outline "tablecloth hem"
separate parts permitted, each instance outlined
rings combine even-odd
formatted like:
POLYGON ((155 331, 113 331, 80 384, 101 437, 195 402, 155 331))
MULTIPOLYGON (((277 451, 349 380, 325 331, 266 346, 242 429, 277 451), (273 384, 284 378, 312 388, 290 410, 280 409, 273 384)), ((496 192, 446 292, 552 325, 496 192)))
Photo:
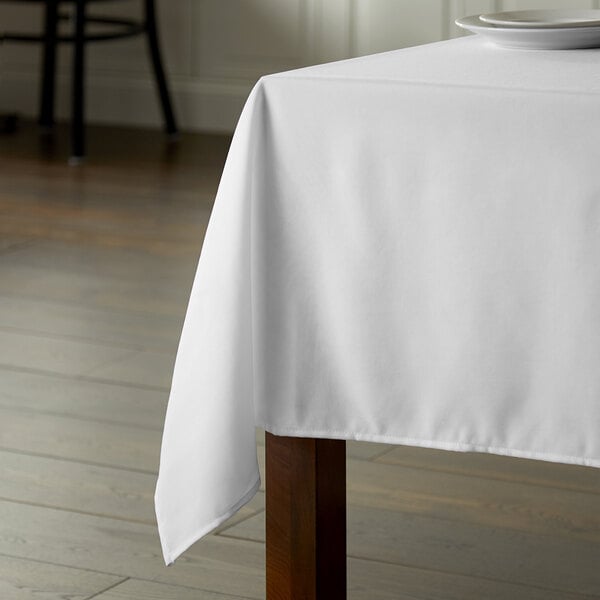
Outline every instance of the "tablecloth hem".
POLYGON ((192 535, 172 549, 163 548, 163 555, 166 566, 172 565, 178 557, 197 541, 215 529, 225 521, 235 514, 239 510, 252 499, 260 487, 261 480, 259 476, 251 487, 234 505, 208 524, 197 530, 192 535))
POLYGON ((383 434, 361 433, 341 431, 300 429, 295 428, 272 426, 265 423, 260 426, 270 433, 283 436, 340 439, 359 441, 384 443, 462 452, 477 452, 520 458, 600 468, 600 458, 582 457, 531 451, 504 447, 462 442, 448 442, 383 434))

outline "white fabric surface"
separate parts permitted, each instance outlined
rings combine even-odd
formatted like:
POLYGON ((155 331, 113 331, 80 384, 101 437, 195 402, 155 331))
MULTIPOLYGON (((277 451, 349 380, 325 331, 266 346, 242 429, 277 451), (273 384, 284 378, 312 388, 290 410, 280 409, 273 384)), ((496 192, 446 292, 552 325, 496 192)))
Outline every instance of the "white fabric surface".
POLYGON ((458 450, 472 450, 600 467, 600 51, 535 52, 506 50, 467 38, 263 77, 251 94, 237 128, 205 240, 178 353, 164 434, 155 509, 167 564, 251 498, 258 486, 254 427, 259 425, 276 434, 367 440, 458 450))

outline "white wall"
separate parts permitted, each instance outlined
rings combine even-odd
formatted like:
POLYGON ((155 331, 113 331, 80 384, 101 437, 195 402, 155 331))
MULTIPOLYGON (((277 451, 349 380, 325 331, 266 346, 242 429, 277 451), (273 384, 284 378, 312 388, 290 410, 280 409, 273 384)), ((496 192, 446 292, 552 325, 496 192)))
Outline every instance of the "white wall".
MULTIPOLYGON (((453 24, 454 19, 465 14, 533 7, 599 7, 599 0, 157 0, 167 65, 179 120, 184 128, 198 130, 231 130, 252 84, 263 74, 458 36, 462 34, 453 24)), ((89 52, 88 121, 154 126, 161 122, 143 41, 139 38, 90 46, 89 52)), ((0 110, 16 109, 32 116, 37 110, 39 48, 34 46, 6 45, 0 50, 0 110)), ((39 28, 40 8, 27 3, 1 3, 0 8, 0 30, 39 28)), ((65 47, 59 57, 59 116, 68 115, 70 53, 65 47)), ((139 9, 140 0, 129 0, 119 3, 91 2, 92 13, 135 15, 139 9)))

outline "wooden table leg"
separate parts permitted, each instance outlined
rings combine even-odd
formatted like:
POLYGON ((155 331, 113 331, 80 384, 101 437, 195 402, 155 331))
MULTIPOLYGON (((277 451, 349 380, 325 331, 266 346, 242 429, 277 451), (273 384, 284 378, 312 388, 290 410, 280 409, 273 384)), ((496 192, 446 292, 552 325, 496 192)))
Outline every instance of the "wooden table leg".
POLYGON ((266 556, 267 600, 346 600, 346 494, 345 441, 276 436, 266 433, 266 556))

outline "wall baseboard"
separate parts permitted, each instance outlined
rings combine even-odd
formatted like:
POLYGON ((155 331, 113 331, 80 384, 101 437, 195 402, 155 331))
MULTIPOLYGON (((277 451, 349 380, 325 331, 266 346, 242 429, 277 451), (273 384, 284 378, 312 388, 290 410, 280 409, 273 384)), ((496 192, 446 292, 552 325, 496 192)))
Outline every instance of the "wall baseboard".
MULTIPOLYGON (((137 75, 129 77, 101 74, 96 72, 86 85, 86 122, 91 123, 135 126, 140 127, 160 127, 162 122, 156 90, 152 80, 137 75)), ((181 130, 193 131, 233 132, 245 101, 253 87, 253 82, 214 82, 172 78, 170 84, 172 96, 181 130)), ((29 70, 19 71, 11 69, 3 72, 0 82, 0 111, 17 112, 26 117, 36 117, 39 100, 39 75, 29 70)), ((69 119, 70 82, 66 76, 60 75, 57 80, 57 119, 69 119)))

